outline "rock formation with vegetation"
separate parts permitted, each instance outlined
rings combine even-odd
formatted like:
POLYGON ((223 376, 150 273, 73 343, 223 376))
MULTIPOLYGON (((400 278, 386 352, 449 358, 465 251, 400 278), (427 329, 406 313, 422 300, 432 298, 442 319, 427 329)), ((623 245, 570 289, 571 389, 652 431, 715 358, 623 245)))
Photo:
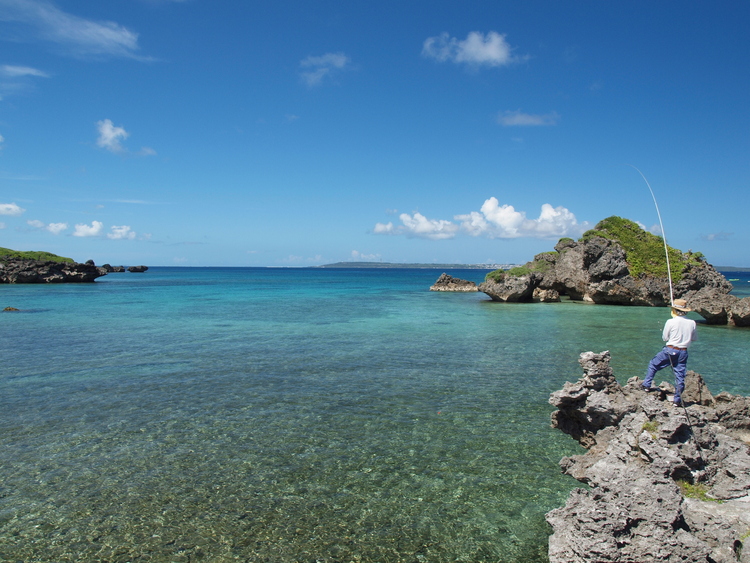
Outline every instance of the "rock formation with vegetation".
POLYGON ((82 264, 76 262, 72 259, 45 252, 32 251, 28 252, 0 248, 0 283, 55 283, 92 282, 101 276, 106 275, 106 271, 96 267, 92 261, 82 264))
MULTIPOLYGON (((553 252, 539 254, 526 264, 506 271, 498 270, 489 273, 478 289, 497 301, 515 302, 534 301, 559 301, 561 294, 571 299, 601 304, 656 306, 668 306, 671 302, 663 239, 645 231, 633 221, 613 216, 600 222, 577 241, 569 238, 560 239, 553 252)), ((740 299, 730 294, 733 285, 707 262, 701 253, 685 252, 669 247, 669 254, 674 298, 684 298, 693 309, 706 318, 707 323, 750 326, 750 298, 740 299)))

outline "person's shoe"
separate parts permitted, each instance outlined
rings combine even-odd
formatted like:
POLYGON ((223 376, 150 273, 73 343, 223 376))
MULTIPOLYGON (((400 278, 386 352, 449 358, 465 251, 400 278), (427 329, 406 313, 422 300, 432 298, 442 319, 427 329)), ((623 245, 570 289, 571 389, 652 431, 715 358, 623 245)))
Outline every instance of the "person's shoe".
POLYGON ((678 408, 682 405, 681 404, 679 401, 673 401, 671 402, 673 407, 678 408))
POLYGON ((661 389, 657 387, 651 387, 641 386, 644 391, 647 392, 656 392, 661 391, 661 389))

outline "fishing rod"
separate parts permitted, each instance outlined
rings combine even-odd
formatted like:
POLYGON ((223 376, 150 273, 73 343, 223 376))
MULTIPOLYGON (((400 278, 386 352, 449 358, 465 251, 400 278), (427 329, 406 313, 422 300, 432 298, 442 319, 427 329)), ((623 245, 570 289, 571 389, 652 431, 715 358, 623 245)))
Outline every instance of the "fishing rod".
POLYGON ((659 221, 663 241, 666 260, 668 279, 670 294, 670 305, 674 306, 674 295, 668 249, 667 240, 658 204, 653 191, 648 181, 643 173, 638 168, 631 164, 627 164, 636 170, 641 176, 645 182, 653 199, 659 221))
MULTIPOLYGON (((674 308, 674 295, 671 274, 671 270, 669 258, 667 240, 658 204, 653 191, 648 181, 643 173, 638 168, 631 164, 628 164, 640 174, 646 184, 653 199, 659 221, 664 247, 667 268, 668 280, 670 292, 670 305, 674 308)), ((705 468, 705 462, 702 455, 702 449, 699 444, 694 432, 690 417, 685 404, 680 396, 679 406, 682 406, 694 441, 698 451, 698 455, 705 468)), ((673 375, 676 379, 675 369, 671 357, 669 357, 670 365, 673 375)))

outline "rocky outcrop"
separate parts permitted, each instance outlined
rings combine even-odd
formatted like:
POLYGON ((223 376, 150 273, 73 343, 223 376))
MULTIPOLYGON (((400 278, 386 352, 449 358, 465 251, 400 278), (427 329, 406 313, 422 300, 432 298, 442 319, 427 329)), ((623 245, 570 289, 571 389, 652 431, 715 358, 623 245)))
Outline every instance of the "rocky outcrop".
MULTIPOLYGON (((570 299, 598 304, 649 306, 669 306, 672 298, 668 278, 643 272, 658 270, 655 265, 661 259, 666 273, 666 264, 663 251, 659 250, 654 254, 654 236, 644 231, 634 223, 618 218, 611 218, 600 223, 601 227, 588 232, 581 240, 561 239, 555 247, 555 251, 539 254, 523 266, 504 272, 494 272, 477 288, 495 301, 512 302, 558 301, 560 296, 566 296, 570 299), (632 236, 645 246, 651 244, 647 249, 630 250, 630 254, 619 240, 613 237, 606 229, 613 225, 632 236)), ((732 324, 738 326, 750 326, 750 298, 740 299, 730 294, 733 288, 730 282, 699 254, 684 253, 671 248, 674 298, 686 299, 690 307, 703 316, 709 324, 732 324)))
POLYGON ((703 288, 696 291, 689 291, 684 296, 691 308, 706 319, 707 324, 728 324, 745 327, 750 325, 750 296, 741 299, 713 288, 703 288))
POLYGON ((464 280, 459 278, 455 278, 445 273, 444 272, 430 288, 430 291, 461 292, 474 292, 478 291, 476 283, 471 281, 464 280))
POLYGON ((0 258, 0 283, 57 283, 92 282, 107 273, 94 265, 92 261, 85 264, 73 262, 62 262, 9 258, 0 258))
POLYGON ((124 273, 126 270, 124 266, 112 266, 109 264, 105 264, 101 266, 101 268, 108 273, 124 273))
POLYGON ((512 302, 517 302, 530 301, 533 295, 535 284, 531 275, 517 276, 508 275, 499 280, 489 279, 479 285, 478 290, 483 292, 490 296, 493 301, 512 302))
POLYGON ((689 372, 683 397, 686 407, 675 407, 668 396, 673 389, 669 383, 662 383, 657 392, 648 393, 641 388, 641 379, 634 377, 623 387, 616 380, 609 365, 610 352, 586 352, 579 359, 585 374, 575 383, 567 383, 549 399, 557 409, 552 416, 553 426, 572 436, 588 450, 586 454, 563 458, 560 464, 563 472, 586 484, 587 488, 573 490, 564 506, 546 514, 553 531, 549 541, 550 563, 630 562, 634 563, 650 561, 720 563, 750 562, 750 546, 743 550, 750 526, 750 399, 722 393, 712 396, 699 374, 689 372))
POLYGON ((137 273, 142 273, 148 270, 148 267, 143 265, 139 265, 141 266, 131 266, 127 268, 128 272, 137 273))

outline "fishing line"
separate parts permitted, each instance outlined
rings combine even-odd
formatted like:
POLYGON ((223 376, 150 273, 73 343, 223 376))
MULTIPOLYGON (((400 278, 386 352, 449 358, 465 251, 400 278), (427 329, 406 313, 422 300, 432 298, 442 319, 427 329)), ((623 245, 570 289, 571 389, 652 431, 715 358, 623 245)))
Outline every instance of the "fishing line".
POLYGON ((654 202, 662 235, 666 260, 668 278, 670 294, 670 305, 674 306, 674 295, 672 283, 671 272, 666 234, 664 229, 658 204, 653 191, 648 181, 643 173, 638 168, 630 164, 626 164, 636 170, 641 175, 647 186, 654 202))

